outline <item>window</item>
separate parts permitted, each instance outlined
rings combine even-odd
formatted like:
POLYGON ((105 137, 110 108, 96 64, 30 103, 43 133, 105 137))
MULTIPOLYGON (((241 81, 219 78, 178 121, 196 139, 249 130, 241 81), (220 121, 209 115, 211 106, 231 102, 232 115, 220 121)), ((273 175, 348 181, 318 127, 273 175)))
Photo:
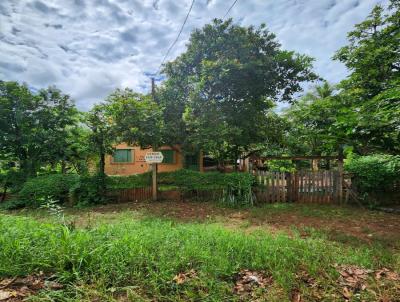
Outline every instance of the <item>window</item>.
POLYGON ((116 163, 131 163, 132 161, 132 149, 116 149, 113 155, 113 162, 116 163))
POLYGON ((162 154, 163 154, 164 158, 162 163, 167 164, 174 164, 175 162, 175 151, 173 150, 161 150, 162 154))

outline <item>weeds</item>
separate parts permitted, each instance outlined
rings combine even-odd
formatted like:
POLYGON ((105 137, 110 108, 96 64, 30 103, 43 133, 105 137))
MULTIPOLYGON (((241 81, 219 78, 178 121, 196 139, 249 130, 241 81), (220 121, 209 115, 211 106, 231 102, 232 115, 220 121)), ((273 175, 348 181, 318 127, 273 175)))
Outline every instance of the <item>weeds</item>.
MULTIPOLYGON (((303 239, 296 235, 292 238, 282 234, 274 235, 263 232, 248 234, 229 231, 214 225, 198 224, 184 224, 152 218, 134 221, 125 217, 115 224, 101 224, 90 229, 71 229, 61 224, 42 223, 29 218, 0 215, 0 276, 25 275, 40 271, 56 274, 60 282, 85 286, 92 285, 101 292, 97 295, 116 296, 122 288, 132 288, 126 295, 137 298, 130 301, 148 301, 147 298, 163 301, 235 301, 238 297, 234 295, 235 276, 243 269, 269 272, 274 283, 273 287, 278 288, 289 298, 299 270, 306 268, 312 278, 319 278, 322 274, 326 283, 336 282, 337 276, 332 264, 350 264, 372 269, 380 265, 372 249, 364 248, 351 248, 338 244, 333 244, 318 235, 303 239), (174 276, 194 270, 197 276, 182 284, 174 283, 174 276)), ((86 299, 80 292, 63 291, 71 300, 53 298, 62 301, 72 301, 81 295, 82 302, 86 299)), ((57 295, 51 293, 41 295, 57 295)))

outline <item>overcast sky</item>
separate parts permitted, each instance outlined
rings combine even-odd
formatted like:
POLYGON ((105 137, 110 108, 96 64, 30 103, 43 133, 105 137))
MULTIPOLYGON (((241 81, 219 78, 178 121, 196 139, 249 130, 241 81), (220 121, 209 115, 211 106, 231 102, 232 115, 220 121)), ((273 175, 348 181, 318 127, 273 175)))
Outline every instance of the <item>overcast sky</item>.
MULTIPOLYGON (((116 87, 129 87, 144 92, 149 89, 149 74, 155 73, 169 46, 175 38, 189 8, 191 0, 0 0, 0 79, 24 81, 36 89, 54 84, 74 98, 80 109, 89 109, 93 103, 101 100, 116 87)), ((332 55, 338 48, 346 43, 346 33, 367 16, 374 5, 378 3, 386 4, 388 0, 239 0, 229 14, 237 23, 244 25, 258 25, 265 22, 269 29, 276 34, 284 48, 313 56, 316 60, 315 69, 322 77, 332 82, 336 82, 346 76, 346 70, 342 64, 331 60, 332 55)), ((214 18, 222 18, 234 0, 196 0, 188 21, 179 41, 167 59, 172 59, 185 50, 185 45, 192 30, 209 22, 214 18)))

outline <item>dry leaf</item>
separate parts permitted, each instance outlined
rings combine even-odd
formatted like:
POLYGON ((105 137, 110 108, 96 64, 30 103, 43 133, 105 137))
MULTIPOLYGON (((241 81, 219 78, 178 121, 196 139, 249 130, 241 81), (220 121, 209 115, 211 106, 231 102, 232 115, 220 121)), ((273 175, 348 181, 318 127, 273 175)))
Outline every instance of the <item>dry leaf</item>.
POLYGON ((344 287, 343 290, 342 295, 343 293, 344 298, 348 300, 351 298, 352 294, 350 290, 346 287, 344 287))
POLYGON ((237 274, 237 278, 236 283, 233 289, 234 293, 246 298, 250 296, 254 298, 255 290, 258 288, 266 288, 267 286, 272 284, 272 277, 268 276, 262 271, 254 271, 243 269, 237 274))
POLYGON ((177 274, 173 279, 177 284, 183 284, 185 282, 186 278, 185 274, 181 273, 177 274))
POLYGON ((0 301, 3 301, 8 299, 12 297, 13 297, 12 293, 8 291, 2 290, 0 288, 0 301))
POLYGON ((299 290, 297 289, 296 289, 292 291, 291 300, 291 302, 299 302, 303 301, 301 299, 301 295, 299 290))
POLYGON ((184 273, 180 273, 176 275, 173 279, 177 284, 182 284, 186 282, 187 280, 192 279, 198 276, 195 270, 192 269, 188 272, 184 273))

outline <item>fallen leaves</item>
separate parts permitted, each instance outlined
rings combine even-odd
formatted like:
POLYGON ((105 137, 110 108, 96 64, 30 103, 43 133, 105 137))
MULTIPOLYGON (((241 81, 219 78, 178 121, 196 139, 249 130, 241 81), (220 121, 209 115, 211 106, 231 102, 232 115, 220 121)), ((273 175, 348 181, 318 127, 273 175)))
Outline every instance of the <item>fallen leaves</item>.
POLYGON ((264 271, 255 271, 244 269, 238 273, 235 285, 233 291, 237 294, 243 297, 255 297, 257 289, 266 289, 270 285, 271 285, 273 281, 271 276, 266 274, 264 271))
POLYGON ((355 266, 349 266, 341 265, 343 266, 339 266, 339 272, 340 276, 339 278, 339 282, 344 288, 355 290, 364 290, 366 287, 366 281, 370 273, 374 272, 373 271, 355 266))
MULTIPOLYGON (((393 271, 386 268, 383 268, 375 271, 355 266, 349 266, 343 265, 341 266, 337 266, 338 271, 340 275, 339 279, 339 283, 342 287, 342 294, 346 301, 350 300, 356 293, 366 290, 372 282, 371 278, 374 277, 375 281, 379 281, 383 284, 388 281, 391 282, 396 282, 400 281, 399 274, 393 271)), ((370 288, 369 291, 374 292, 370 288)))
POLYGON ((382 268, 382 269, 376 271, 375 274, 375 279, 378 280, 383 279, 387 279, 393 281, 400 281, 400 277, 397 273, 386 268, 382 268))
POLYGON ((290 301, 293 302, 300 302, 302 301, 300 291, 298 289, 294 289, 293 291, 292 289, 291 297, 290 301))
POLYGON ((179 285, 184 283, 191 279, 196 278, 197 276, 197 274, 195 270, 191 269, 190 271, 184 273, 182 272, 177 274, 173 279, 174 282, 179 285))
POLYGON ((38 274, 35 274, 24 277, 17 277, 10 279, 4 279, 0 280, 0 302, 12 302, 21 301, 27 297, 33 295, 38 291, 42 289, 58 290, 64 287, 55 281, 49 280, 49 277, 47 277, 42 273, 38 274))

